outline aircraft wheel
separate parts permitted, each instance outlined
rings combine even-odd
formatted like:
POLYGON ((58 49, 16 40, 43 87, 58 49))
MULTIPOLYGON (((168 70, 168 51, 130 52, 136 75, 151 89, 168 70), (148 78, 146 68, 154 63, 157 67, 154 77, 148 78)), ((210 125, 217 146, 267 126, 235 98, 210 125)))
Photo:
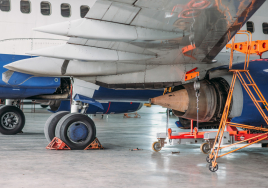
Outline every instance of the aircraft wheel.
POLYGON ((4 105, 0 107, 0 132, 5 135, 13 135, 21 132, 25 124, 25 118, 24 114, 21 109, 18 108, 14 106, 8 105, 4 105))
POLYGON ((218 165, 217 163, 215 167, 212 166, 212 163, 210 163, 209 166, 209 170, 212 172, 216 172, 218 169, 218 165))
POLYGON ((61 111, 56 113, 55 113, 50 116, 47 120, 44 127, 44 133, 46 138, 48 142, 51 142, 55 136, 55 131, 57 124, 63 116, 67 115, 68 113, 69 115, 69 111, 61 111))
POLYGON ((204 142, 206 143, 204 143, 200 146, 200 150, 205 154, 209 154, 211 150, 211 149, 208 143, 204 142))
POLYGON ((162 148, 160 142, 157 141, 152 144, 152 149, 156 152, 162 151, 161 150, 162 148))
POLYGON ((71 113, 73 114, 68 114, 63 117, 58 123, 56 127, 56 132, 55 130, 56 137, 60 138, 63 142, 67 144, 72 150, 82 150, 84 149, 95 139, 96 135, 96 128, 94 122, 87 115, 76 113, 71 113))

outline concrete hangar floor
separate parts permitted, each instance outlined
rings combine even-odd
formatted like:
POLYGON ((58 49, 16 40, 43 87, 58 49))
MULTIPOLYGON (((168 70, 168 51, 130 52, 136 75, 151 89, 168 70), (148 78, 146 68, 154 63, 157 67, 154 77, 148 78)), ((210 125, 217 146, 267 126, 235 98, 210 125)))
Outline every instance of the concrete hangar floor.
MULTIPOLYGON (((3 188, 21 187, 25 188, 32 187, 56 188, 67 187, 80 187, 78 188, 90 187, 171 187, 268 187, 267 175, 268 159, 268 149, 264 148, 253 147, 241 150, 218 160, 219 164, 219 169, 215 174, 208 170, 208 163, 205 161, 206 155, 200 152, 199 145, 166 146, 159 152, 152 151, 151 145, 156 139, 156 133, 165 131, 165 124, 166 120, 165 109, 155 106, 151 108, 143 107, 139 113, 142 117, 137 119, 133 118, 127 119, 120 115, 111 115, 107 118, 101 119, 101 116, 92 117, 97 125, 98 138, 106 150, 82 151, 54 151, 45 149, 47 142, 44 135, 43 130, 44 123, 51 114, 43 109, 37 109, 35 113, 26 113, 26 125, 24 129, 24 133, 12 136, 0 135, 0 157, 1 161, 0 170, 0 187, 3 188), (144 150, 136 151, 129 151, 134 148, 139 148, 144 150), (172 154, 172 152, 180 151, 180 154, 172 154)), ((177 130, 174 123, 178 119, 171 115, 169 127, 177 130)))

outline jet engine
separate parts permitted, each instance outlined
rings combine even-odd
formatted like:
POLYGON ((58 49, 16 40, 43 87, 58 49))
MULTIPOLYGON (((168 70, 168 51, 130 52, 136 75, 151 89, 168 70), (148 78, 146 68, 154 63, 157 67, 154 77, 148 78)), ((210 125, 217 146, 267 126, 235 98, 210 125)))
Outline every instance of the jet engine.
MULTIPOLYGON (((216 127, 219 125, 223 112, 228 94, 229 89, 232 78, 232 75, 225 70, 216 70, 208 73, 207 77, 203 80, 199 81, 200 82, 199 109, 198 113, 199 125, 201 127, 208 127, 206 128, 216 127)), ((181 85, 174 87, 172 92, 165 95, 154 98, 151 99, 151 103, 172 109, 173 110, 173 114, 179 117, 181 125, 185 128, 189 128, 190 124, 190 120, 197 121, 197 99, 196 92, 194 88, 194 83, 190 83, 181 85)), ((232 101, 229 116, 230 118, 240 116, 242 112, 243 104, 243 94, 240 82, 236 82, 232 101)))

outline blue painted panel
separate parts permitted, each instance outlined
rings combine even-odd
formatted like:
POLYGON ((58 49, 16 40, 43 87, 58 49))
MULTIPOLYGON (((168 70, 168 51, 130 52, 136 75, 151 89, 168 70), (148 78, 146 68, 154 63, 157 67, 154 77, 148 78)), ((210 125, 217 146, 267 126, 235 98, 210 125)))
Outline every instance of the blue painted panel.
MULTIPOLYGON (((260 125, 266 126, 266 124, 259 112, 243 87, 242 86, 243 92, 243 108, 241 116, 232 119, 232 122, 238 123, 247 124, 255 126, 262 126, 260 125)), ((266 99, 267 101, 268 99, 268 59, 262 59, 258 60, 255 60, 250 62, 249 67, 249 71, 260 90, 266 99)), ((234 69, 243 69, 244 63, 240 63, 233 66, 234 69)), ((263 111, 268 115, 267 109, 263 111)), ((257 100, 258 100, 257 96, 255 96, 257 100)), ((244 75, 245 80, 247 80, 245 77, 244 75)), ((252 91, 254 91, 253 88, 252 91)))
MULTIPOLYGON (((87 114, 114 114, 123 113, 134 112, 138 110, 141 106, 141 104, 139 103, 119 102, 111 102, 109 103, 101 103, 101 104, 103 107, 103 109, 101 109, 95 106, 91 105, 89 107, 87 111, 87 114)), ((65 100, 67 101, 62 101, 60 106, 58 110, 54 112, 63 111, 70 111, 70 101, 69 101, 65 100)))
MULTIPOLYGON (((31 56, 20 55, 4 54, 0 54, 0 72, 3 73, 7 71, 9 69, 4 68, 3 66, 10 63, 24 59, 32 58, 31 57, 31 56)), ((3 83, 2 77, 2 73, 1 75, 0 86, 4 86, 8 85, 4 82, 3 83)))
POLYGON ((86 97, 82 95, 76 94, 74 98, 75 101, 80 101, 84 103, 88 103, 87 104, 95 106, 103 110, 103 108, 102 104, 97 101, 94 100, 94 99, 86 97))
POLYGON ((2 87, 0 89, 0 98, 3 99, 22 99, 27 98, 31 96, 39 95, 44 94, 51 94, 55 92, 55 89, 40 89, 20 88, 2 87))
POLYGON ((35 77, 32 75, 22 73, 18 72, 14 72, 8 82, 9 85, 10 83, 10 86, 18 86, 21 88, 45 88, 56 88, 60 86, 60 78, 58 77, 35 77))
POLYGON ((31 56, 18 55, 0 54, 0 71, 1 75, 0 84, 0 98, 3 99, 8 98, 21 99, 26 98, 32 96, 44 94, 53 94, 60 85, 60 78, 50 77, 33 77, 32 75, 15 72, 12 75, 9 81, 9 84, 6 84, 2 79, 2 73, 6 72, 9 69, 5 69, 3 66, 9 63, 20 60, 24 59, 31 58, 31 56))
MULTIPOLYGON (((39 89, 43 88, 47 89, 48 88, 56 88, 60 86, 60 78, 58 77, 35 77, 31 75, 17 72, 14 72, 11 77, 9 81, 9 85, 5 83, 2 79, 2 74, 1 75, 0 86, 9 86, 7 87, 14 86, 18 86, 18 84, 20 88, 39 88, 39 89)), ((7 64, 12 62, 30 58, 32 58, 32 56, 17 55, 4 54, 0 54, 0 73, 3 73, 7 71, 9 69, 5 69, 3 66, 7 64)))
POLYGON ((94 99, 99 100, 118 100, 137 101, 146 101, 150 99, 148 98, 152 98, 163 95, 163 91, 165 90, 119 90, 109 89, 102 87, 100 87, 99 90, 96 90, 93 96, 94 99))

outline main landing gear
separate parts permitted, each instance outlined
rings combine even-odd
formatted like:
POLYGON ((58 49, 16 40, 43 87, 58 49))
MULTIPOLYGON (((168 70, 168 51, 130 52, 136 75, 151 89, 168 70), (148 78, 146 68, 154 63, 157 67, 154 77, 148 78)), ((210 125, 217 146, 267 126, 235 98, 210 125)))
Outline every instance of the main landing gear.
POLYGON ((50 116, 45 125, 44 130, 46 138, 49 142, 55 137, 60 139, 73 150, 81 150, 85 149, 88 145, 94 141, 96 137, 96 128, 94 123, 91 118, 84 114, 82 114, 86 111, 84 108, 88 108, 88 105, 80 105, 76 102, 72 107, 72 113, 66 112, 59 112, 54 114, 50 116), (81 111, 82 113, 78 113, 79 109, 82 109, 81 111))
POLYGON ((56 137, 60 138, 63 142, 69 146, 72 150, 75 149, 82 150, 86 148, 95 138, 96 136, 96 128, 94 122, 87 115, 76 113, 72 113, 74 114, 68 114, 63 117, 58 123, 55 131, 56 137))
POLYGON ((21 132, 25 124, 25 118, 24 114, 21 109, 17 107, 12 105, 15 102, 12 100, 7 100, 6 103, 8 105, 0 105, 0 133, 4 134, 5 135, 13 135, 21 132))

